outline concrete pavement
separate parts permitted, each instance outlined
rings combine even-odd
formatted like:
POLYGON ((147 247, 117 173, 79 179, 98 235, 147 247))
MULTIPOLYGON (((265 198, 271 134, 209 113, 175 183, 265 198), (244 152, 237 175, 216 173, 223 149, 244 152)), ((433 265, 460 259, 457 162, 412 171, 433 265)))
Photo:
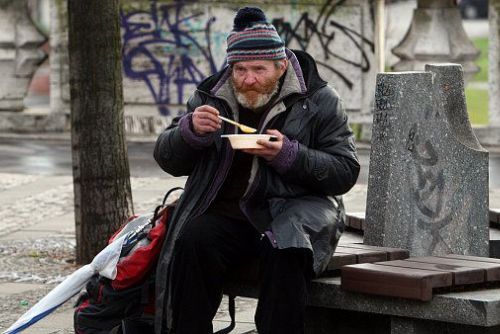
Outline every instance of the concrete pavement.
MULTIPOLYGON (((8 173, 0 173, 0 213, 1 217, 0 232, 0 331, 5 330, 21 315, 77 268, 74 263, 74 249, 75 245, 74 230, 73 191, 71 176, 49 176, 8 173)), ((166 189, 184 184, 186 178, 163 177, 144 177, 131 179, 136 213, 148 212, 161 202, 166 189)), ((46 318, 25 331, 25 333, 73 333, 73 307, 75 297, 46 318)), ((255 300, 239 298, 237 302, 238 318, 238 326, 234 333, 247 333, 253 329, 253 311, 255 307, 255 300)), ((226 303, 223 303, 214 323, 216 329, 225 327, 229 322, 226 303)))

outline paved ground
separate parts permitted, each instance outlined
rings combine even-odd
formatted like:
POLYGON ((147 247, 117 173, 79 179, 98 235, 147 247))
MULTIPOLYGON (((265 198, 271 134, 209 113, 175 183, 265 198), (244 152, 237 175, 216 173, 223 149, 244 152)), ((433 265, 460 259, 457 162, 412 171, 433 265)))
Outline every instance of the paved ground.
MULTIPOLYGON (((0 213, 1 217, 0 232, 0 331, 4 330, 68 275, 77 268, 74 264, 74 251, 75 243, 74 234, 73 195, 72 180, 70 176, 31 175, 12 173, 0 173, 0 213)), ((160 203, 165 190, 184 183, 184 178, 162 177, 133 177, 132 184, 136 212, 148 212, 160 203)), ((73 299, 51 315, 24 332, 28 333, 66 333, 73 332, 72 327, 73 299)), ((238 327, 235 333, 245 333, 253 328, 252 316, 255 303, 253 300, 240 298, 237 303, 238 315, 238 327)), ((228 322, 225 303, 216 316, 215 328, 223 328, 228 322)))

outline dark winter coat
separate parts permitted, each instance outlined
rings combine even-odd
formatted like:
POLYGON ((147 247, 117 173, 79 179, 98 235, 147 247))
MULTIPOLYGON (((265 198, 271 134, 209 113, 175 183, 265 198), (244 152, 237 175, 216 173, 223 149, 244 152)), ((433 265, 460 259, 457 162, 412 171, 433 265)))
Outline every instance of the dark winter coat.
MULTIPOLYGON (((282 151, 274 162, 269 163, 260 158, 254 158, 248 187, 240 203, 243 212, 259 232, 272 231, 275 245, 280 248, 297 247, 311 249, 313 269, 317 275, 326 267, 344 227, 338 200, 334 197, 346 193, 355 183, 360 169, 356 154, 353 140, 341 100, 337 93, 320 78, 314 60, 305 52, 287 50, 289 66, 275 106, 263 118, 258 130, 263 133, 271 127, 277 129, 286 136, 282 151)), ((238 119, 238 107, 229 83, 230 69, 226 69, 202 82, 188 103, 188 114, 178 117, 158 138, 154 154, 156 160, 163 170, 174 176, 189 176, 182 196, 173 217, 158 265, 156 291, 157 296, 156 323, 156 333, 164 332, 171 322, 171 312, 169 300, 169 269, 176 240, 187 222, 207 209, 225 179, 234 154, 227 140, 219 136, 224 133, 235 133, 234 127, 226 124, 216 133, 205 136, 196 136, 191 129, 191 114, 197 106, 207 104, 213 106, 224 116, 238 119)))

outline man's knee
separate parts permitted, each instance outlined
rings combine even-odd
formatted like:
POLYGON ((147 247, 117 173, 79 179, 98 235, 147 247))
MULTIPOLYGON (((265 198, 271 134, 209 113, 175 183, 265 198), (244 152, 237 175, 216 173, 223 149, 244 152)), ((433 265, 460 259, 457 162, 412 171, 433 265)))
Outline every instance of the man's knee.
POLYGON ((304 248, 287 248, 283 249, 275 248, 267 241, 265 240, 261 254, 261 259, 263 267, 271 267, 273 271, 279 268, 278 272, 303 272, 308 278, 311 274, 312 262, 312 253, 310 249, 304 248))
POLYGON ((177 239, 176 243, 176 247, 187 249, 198 249, 203 250, 210 247, 211 242, 210 241, 210 229, 208 224, 204 224, 199 222, 198 220, 193 220, 195 221, 188 222, 184 230, 181 234, 177 239))

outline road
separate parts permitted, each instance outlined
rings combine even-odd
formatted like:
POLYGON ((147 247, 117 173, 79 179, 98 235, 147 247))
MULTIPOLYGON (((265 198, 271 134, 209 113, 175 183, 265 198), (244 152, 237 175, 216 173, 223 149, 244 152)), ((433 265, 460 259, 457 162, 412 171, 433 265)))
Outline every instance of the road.
MULTIPOLYGON (((70 142, 66 140, 25 140, 5 138, 0 138, 0 172, 40 175, 71 175, 71 155, 70 142)), ((128 150, 131 176, 136 177, 161 177, 166 175, 158 166, 152 157, 154 146, 154 142, 132 142, 128 144, 128 150)), ((490 187, 495 188, 500 188, 500 152, 490 153, 490 187)), ((367 185, 368 177, 369 153, 367 149, 359 149, 359 157, 361 164, 361 173, 357 184, 367 185)))

